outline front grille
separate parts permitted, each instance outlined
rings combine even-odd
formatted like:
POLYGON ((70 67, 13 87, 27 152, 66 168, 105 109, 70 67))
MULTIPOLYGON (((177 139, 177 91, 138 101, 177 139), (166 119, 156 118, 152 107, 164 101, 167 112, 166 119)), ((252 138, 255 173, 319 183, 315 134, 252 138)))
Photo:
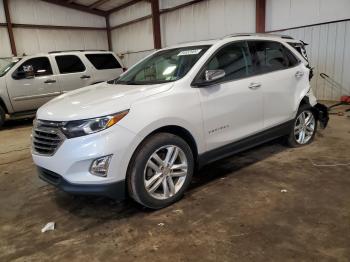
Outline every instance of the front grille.
POLYGON ((33 152, 40 155, 45 155, 52 156, 57 150, 62 143, 64 141, 65 137, 59 128, 62 127, 64 123, 62 122, 55 122, 39 120, 34 121, 34 125, 32 137, 32 144, 33 152))

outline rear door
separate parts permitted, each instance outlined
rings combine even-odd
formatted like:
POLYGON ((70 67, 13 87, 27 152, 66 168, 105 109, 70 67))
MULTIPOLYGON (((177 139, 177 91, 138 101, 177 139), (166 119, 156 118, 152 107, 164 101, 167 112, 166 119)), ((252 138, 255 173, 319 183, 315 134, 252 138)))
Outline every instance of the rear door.
POLYGON ((45 56, 26 59, 24 58, 14 69, 12 73, 6 75, 6 80, 9 96, 15 112, 35 110, 48 101, 61 93, 58 85, 56 76, 53 73, 52 67, 49 58, 45 56), (34 74, 28 75, 28 70, 33 70, 34 74))
POLYGON ((271 41, 248 41, 250 50, 253 55, 255 74, 259 76, 263 92, 264 112, 264 128, 266 129, 284 123, 293 118, 295 109, 295 102, 302 89, 308 86, 308 69, 293 55, 289 49, 279 42, 271 41))
POLYGON ((79 56, 75 55, 58 55, 60 54, 54 56, 54 61, 55 59, 57 69, 59 74, 57 76, 61 90, 65 92, 77 89, 86 86, 90 85, 95 82, 92 74, 92 70, 86 66, 82 61, 79 56))
POLYGON ((89 62, 90 62, 94 69, 94 73, 95 82, 101 82, 110 80, 114 79, 118 77, 122 74, 123 70, 121 64, 117 59, 112 53, 86 53, 85 56, 89 62))

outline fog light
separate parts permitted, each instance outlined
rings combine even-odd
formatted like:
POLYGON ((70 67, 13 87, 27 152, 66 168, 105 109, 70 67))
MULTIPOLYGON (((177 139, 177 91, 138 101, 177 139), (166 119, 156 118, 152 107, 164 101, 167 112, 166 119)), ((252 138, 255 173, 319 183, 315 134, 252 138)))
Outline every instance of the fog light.
POLYGON ((94 175, 102 177, 106 177, 107 175, 108 170, 112 155, 108 155, 94 160, 91 165, 90 169, 90 173, 94 175))

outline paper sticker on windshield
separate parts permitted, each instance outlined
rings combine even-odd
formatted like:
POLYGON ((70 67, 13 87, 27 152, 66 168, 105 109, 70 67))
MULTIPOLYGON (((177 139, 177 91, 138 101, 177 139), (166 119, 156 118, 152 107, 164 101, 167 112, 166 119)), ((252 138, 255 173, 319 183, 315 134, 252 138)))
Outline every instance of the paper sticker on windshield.
POLYGON ((193 49, 195 50, 190 50, 182 51, 177 55, 180 56, 195 55, 199 54, 202 50, 203 49, 193 49))

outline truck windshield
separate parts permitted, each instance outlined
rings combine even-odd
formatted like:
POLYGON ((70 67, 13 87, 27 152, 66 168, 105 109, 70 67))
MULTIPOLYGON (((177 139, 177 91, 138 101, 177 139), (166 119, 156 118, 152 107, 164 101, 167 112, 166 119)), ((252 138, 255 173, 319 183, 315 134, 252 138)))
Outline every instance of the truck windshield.
POLYGON ((12 67, 20 61, 20 59, 18 58, 15 59, 11 58, 0 58, 0 77, 4 76, 12 67))
POLYGON ((163 50, 159 51, 142 61, 122 75, 121 77, 109 83, 132 85, 139 85, 156 84, 175 81, 184 77, 205 52, 211 47, 207 45, 203 46, 193 46, 178 48, 163 50))

